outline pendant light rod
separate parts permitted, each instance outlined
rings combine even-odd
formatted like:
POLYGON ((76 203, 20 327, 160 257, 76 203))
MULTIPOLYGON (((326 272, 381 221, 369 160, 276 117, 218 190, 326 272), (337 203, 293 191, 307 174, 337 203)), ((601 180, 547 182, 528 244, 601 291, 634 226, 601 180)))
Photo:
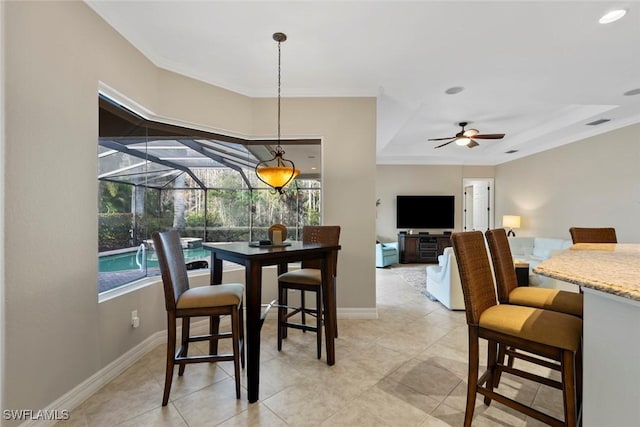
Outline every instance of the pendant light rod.
POLYGON ((277 92, 277 145, 275 149, 272 153, 274 157, 267 161, 262 161, 257 164, 255 170, 258 179, 276 190, 278 193, 283 194, 283 188, 297 176, 300 172, 292 161, 283 157, 285 153, 280 144, 281 140, 281 43, 287 40, 287 36, 283 33, 277 32, 273 34, 273 38, 278 44, 278 69, 277 92))

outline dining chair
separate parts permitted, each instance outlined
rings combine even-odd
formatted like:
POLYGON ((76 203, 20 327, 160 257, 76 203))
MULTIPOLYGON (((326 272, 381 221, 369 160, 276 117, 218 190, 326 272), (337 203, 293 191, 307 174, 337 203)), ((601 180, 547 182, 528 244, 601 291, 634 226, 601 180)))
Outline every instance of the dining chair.
POLYGON ((167 406, 173 377, 174 365, 179 365, 178 375, 183 376, 186 364, 204 362, 233 361, 236 387, 236 397, 240 399, 240 364, 244 369, 244 331, 242 310, 244 285, 240 284, 223 284, 190 288, 186 266, 178 232, 173 230, 164 232, 155 232, 152 236, 159 263, 164 288, 168 335, 166 359, 165 381, 162 405, 167 406), (190 336, 190 322, 192 317, 217 317, 229 314, 231 321, 231 332, 190 336), (213 354, 201 356, 188 356, 189 343, 200 341, 217 341, 224 338, 232 338, 232 354, 213 354), (176 322, 177 318, 182 319, 182 328, 180 346, 176 352, 176 322))
POLYGON ((501 304, 512 304, 546 309, 582 317, 583 311, 583 296, 578 293, 547 288, 538 287, 518 286, 517 277, 507 235, 504 229, 500 228, 486 231, 485 235, 490 252, 495 275, 498 299, 501 304))
POLYGON ((507 304, 498 304, 489 260, 483 235, 480 231, 452 233, 452 241, 457 260, 463 290, 469 342, 467 394, 464 427, 471 426, 477 393, 483 395, 485 405, 489 405, 494 400, 549 425, 577 426, 580 418, 580 395, 578 391, 582 384, 581 342, 582 321, 579 317, 544 309, 507 304), (563 390, 564 421, 506 396, 494 384, 494 376, 503 372, 563 390), (505 365, 497 360, 497 350, 498 344, 524 351, 534 355, 550 359, 561 373, 559 381, 525 370, 526 364, 520 369, 505 365), (486 340, 488 344, 486 371, 479 377, 479 353, 480 339, 486 340))
MULTIPOLYGON (((288 327, 305 331, 317 332, 317 359, 321 358, 323 310, 321 260, 302 260, 300 269, 281 274, 278 278, 278 305, 277 346, 279 352, 282 348, 282 341, 287 338, 288 327), (288 290, 300 290, 300 305, 296 307, 288 307, 288 290), (315 292, 315 308, 307 307, 305 301, 305 292, 315 292), (306 315, 314 316, 316 320, 315 326, 306 323, 306 315), (290 319, 300 313, 300 323, 290 319)), ((303 243, 320 243, 332 245, 339 245, 340 226, 303 226, 303 243)), ((335 296, 335 288, 337 269, 337 250, 332 256, 331 270, 332 290, 335 296)), ((337 338, 337 321, 336 329, 330 332, 337 338)))
POLYGON ((569 230, 574 244, 579 243, 617 243, 617 238, 615 228, 610 227, 602 228, 571 227, 569 230))

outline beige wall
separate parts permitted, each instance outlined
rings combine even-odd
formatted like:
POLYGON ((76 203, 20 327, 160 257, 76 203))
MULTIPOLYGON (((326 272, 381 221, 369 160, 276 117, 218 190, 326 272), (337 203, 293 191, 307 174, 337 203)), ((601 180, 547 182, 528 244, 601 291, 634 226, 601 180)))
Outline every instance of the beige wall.
POLYGON ((609 226, 616 227, 619 242, 640 242, 640 228, 637 223, 640 216, 640 125, 634 125, 501 165, 496 168, 496 208, 497 218, 504 214, 517 214, 522 216, 522 228, 516 231, 518 235, 570 238, 568 230, 570 226, 609 226))
MULTIPOLYGON (((161 287, 148 287, 98 305, 96 288, 97 276, 97 92, 100 81, 160 116, 243 135, 273 133, 273 100, 252 99, 158 69, 81 2, 3 2, 6 33, 6 115, 7 131, 5 185, 5 233, 4 248, 8 248, 4 286, 6 319, 2 333, 6 342, 2 407, 14 409, 42 409, 152 334, 165 328, 161 287), (130 311, 138 308, 142 327, 132 330, 129 325, 130 311)), ((373 206, 375 199, 375 99, 293 99, 296 109, 285 120, 291 120, 291 132, 321 136, 323 143, 323 222, 343 226, 339 264, 338 309, 375 309, 375 279, 373 242, 375 231, 375 210, 352 208, 373 206), (363 162, 352 162, 355 156, 363 162)))
POLYGON ((376 225, 377 239, 385 242, 397 240, 396 215, 396 195, 455 195, 455 230, 460 232, 462 225, 462 200, 463 178, 494 178, 494 167, 464 166, 384 165, 378 165, 376 169, 376 197, 380 200, 380 204, 377 208, 377 216, 376 225))

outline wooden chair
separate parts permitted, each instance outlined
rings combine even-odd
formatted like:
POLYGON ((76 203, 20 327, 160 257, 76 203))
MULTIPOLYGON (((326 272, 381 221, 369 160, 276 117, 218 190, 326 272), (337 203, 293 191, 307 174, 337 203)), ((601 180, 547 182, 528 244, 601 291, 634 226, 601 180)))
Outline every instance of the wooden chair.
POLYGON ((574 244, 579 243, 617 243, 617 240, 615 228, 591 228, 571 227, 569 230, 574 244))
POLYGON ((158 257, 164 288, 168 328, 168 334, 165 381, 162 405, 166 406, 168 402, 175 364, 179 365, 178 376, 183 375, 186 364, 204 362, 233 361, 235 370, 236 397, 240 399, 240 363, 244 369, 244 340, 242 306, 244 285, 238 284, 227 284, 190 288, 179 235, 176 230, 153 234, 154 246, 158 257), (190 336, 190 317, 217 317, 222 315, 231 315, 231 332, 190 336), (188 356, 188 347, 190 342, 201 341, 216 341, 223 338, 231 338, 233 343, 233 353, 198 356, 188 356), (182 319, 181 345, 176 352, 176 318, 182 319))
POLYGON ((482 231, 453 233, 452 239, 462 283, 469 336, 469 371, 464 426, 471 426, 477 392, 484 396, 484 402, 487 406, 494 400, 552 426, 577 426, 580 416, 577 388, 581 381, 581 344, 582 320, 576 316, 537 308, 506 304, 498 305, 490 266, 482 231), (503 372, 521 377, 563 390, 564 422, 524 404, 507 397, 494 389, 494 377, 503 372), (555 361, 561 373, 561 381, 557 381, 517 368, 506 366, 497 360, 497 345, 513 348, 555 361), (481 338, 488 341, 487 369, 479 378, 479 342, 481 338))
POLYGON ((583 296, 578 293, 538 287, 518 287, 517 278, 506 232, 502 228, 486 231, 485 234, 490 252, 495 275, 498 299, 501 304, 512 304, 551 310, 582 317, 583 311, 583 296))
MULTIPOLYGON (((322 280, 319 260, 306 260, 302 262, 301 269, 281 274, 278 278, 278 298, 279 302, 278 315, 278 351, 282 350, 282 340, 287 338, 287 328, 293 328, 301 330, 317 332, 317 359, 321 358, 323 310, 322 300, 322 280), (300 290, 300 307, 288 307, 288 290, 300 290), (305 306, 305 292, 315 292, 315 308, 311 309, 305 306), (312 326, 306 323, 306 314, 316 317, 316 325, 312 326), (301 317, 301 323, 288 320, 299 313, 301 317)), ((324 243, 334 245, 339 244, 340 226, 304 226, 303 231, 303 243, 324 243)), ((334 293, 337 268, 337 251, 333 256, 332 269, 331 273, 334 293)), ((337 328, 332 332, 337 337, 337 328)))

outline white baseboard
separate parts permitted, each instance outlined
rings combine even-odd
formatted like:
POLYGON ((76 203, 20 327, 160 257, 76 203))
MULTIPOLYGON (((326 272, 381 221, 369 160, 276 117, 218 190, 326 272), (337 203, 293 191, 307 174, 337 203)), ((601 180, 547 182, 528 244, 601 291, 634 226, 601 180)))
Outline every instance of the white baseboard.
MULTIPOLYGON (((71 411, 76 408, 100 389, 106 385, 131 366, 143 356, 159 345, 166 344, 167 339, 167 335, 166 331, 160 331, 155 333, 111 363, 103 368, 62 396, 50 404, 45 410, 52 413, 61 408, 71 411)), ((58 420, 30 420, 20 425, 20 427, 44 427, 53 426, 58 420)))

